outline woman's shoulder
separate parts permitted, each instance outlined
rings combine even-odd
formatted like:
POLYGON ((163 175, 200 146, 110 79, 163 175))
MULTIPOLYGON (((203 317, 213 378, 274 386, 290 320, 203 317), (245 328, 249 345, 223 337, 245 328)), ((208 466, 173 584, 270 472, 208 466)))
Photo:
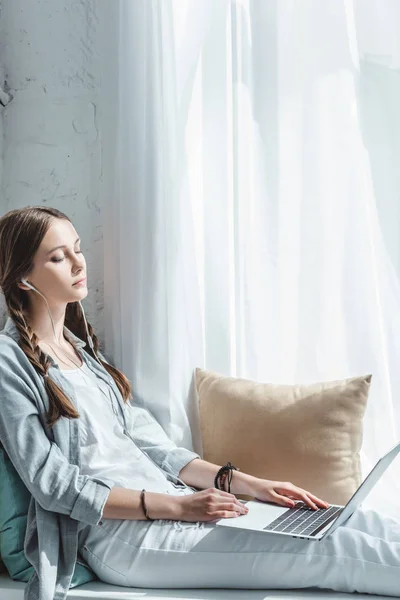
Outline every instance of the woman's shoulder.
POLYGON ((38 382, 39 378, 33 366, 17 341, 7 334, 0 333, 0 402, 3 397, 8 396, 12 397, 14 407, 20 398, 25 402, 28 397, 33 401, 40 392, 38 382))
POLYGON ((12 369, 16 374, 19 368, 26 368, 28 364, 30 365, 28 358, 16 340, 12 337, 0 330, 0 372, 4 372, 4 369, 12 369))
POLYGON ((17 355, 21 352, 23 352, 18 343, 13 337, 4 332, 4 330, 0 330, 0 355, 17 355))

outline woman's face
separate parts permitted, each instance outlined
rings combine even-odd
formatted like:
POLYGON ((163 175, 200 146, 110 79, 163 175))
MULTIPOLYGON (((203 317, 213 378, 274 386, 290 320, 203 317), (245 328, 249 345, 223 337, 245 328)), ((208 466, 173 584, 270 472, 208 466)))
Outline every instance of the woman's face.
POLYGON ((40 245, 34 257, 34 268, 26 277, 27 281, 40 291, 46 298, 48 302, 54 304, 73 302, 85 298, 88 292, 86 279, 78 285, 73 285, 86 276, 86 262, 80 250, 80 244, 79 237, 72 223, 65 219, 53 218, 51 224, 40 245))

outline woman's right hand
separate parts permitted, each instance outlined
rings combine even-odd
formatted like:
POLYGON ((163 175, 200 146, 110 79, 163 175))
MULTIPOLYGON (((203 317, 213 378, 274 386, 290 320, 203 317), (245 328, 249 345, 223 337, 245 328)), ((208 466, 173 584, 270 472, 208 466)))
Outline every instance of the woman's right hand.
POLYGON ((179 508, 179 513, 178 520, 193 522, 218 520, 222 518, 230 518, 239 516, 248 512, 247 507, 234 496, 236 495, 214 488, 208 488, 191 494, 182 496, 176 496, 179 508))

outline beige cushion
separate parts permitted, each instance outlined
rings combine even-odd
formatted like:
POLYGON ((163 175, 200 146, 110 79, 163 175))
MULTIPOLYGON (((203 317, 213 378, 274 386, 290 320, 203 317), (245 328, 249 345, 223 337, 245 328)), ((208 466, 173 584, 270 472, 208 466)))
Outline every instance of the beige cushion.
POLYGON ((222 465, 229 461, 242 471, 263 478, 276 481, 289 481, 331 503, 345 504, 360 484, 362 479, 359 453, 362 443, 363 421, 372 375, 351 378, 340 381, 322 382, 305 385, 283 385, 263 383, 227 376, 197 368, 195 372, 199 406, 204 459, 218 465, 222 465))

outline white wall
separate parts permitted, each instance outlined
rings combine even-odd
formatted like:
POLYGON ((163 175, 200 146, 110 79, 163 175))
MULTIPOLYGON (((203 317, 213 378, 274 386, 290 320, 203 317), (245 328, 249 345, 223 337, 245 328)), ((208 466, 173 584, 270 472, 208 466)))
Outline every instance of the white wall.
MULTIPOLYGON (((103 341, 103 255, 100 194, 103 173, 101 128, 99 124, 99 103, 101 95, 99 48, 101 44, 99 37, 99 3, 94 0, 33 0, 0 0, 0 83, 6 80, 13 98, 6 108, 0 109, 3 120, 3 137, 0 124, 0 214, 12 208, 36 204, 55 207, 63 211, 69 216, 82 239, 82 247, 87 262, 89 294, 84 301, 85 311, 99 338, 103 341)), ((5 318, 0 312, 1 327, 5 318)))
MULTIPOLYGON (((3 119, 4 108, 0 102, 0 215, 4 213, 4 201, 2 191, 2 180, 4 156, 4 142, 3 119)), ((4 88, 5 76, 4 51, 4 30, 3 7, 3 0, 0 0, 0 84, 1 88, 4 88)), ((5 316, 5 307, 1 293, 0 294, 0 326, 4 322, 5 316)))
MULTIPOLYGON (((104 341, 103 312, 103 273, 102 204, 112 201, 110 174, 113 157, 113 118, 115 103, 117 41, 116 32, 116 3, 111 0, 0 0, 0 85, 8 84, 14 98, 6 108, 0 107, 0 215, 12 208, 33 204, 54 206, 68 213, 83 241, 82 247, 87 259, 89 294, 84 302, 85 310, 100 340, 104 341)), ((363 96, 361 125, 374 119, 377 127, 368 129, 374 134, 365 140, 369 150, 383 233, 393 261, 400 274, 400 203, 397 192, 400 170, 395 168, 399 142, 398 98, 400 87, 399 71, 388 72, 371 66, 363 96), (394 132, 390 139, 385 127, 387 120, 394 132), (387 97, 387 106, 381 106, 387 97)), ((3 305, 0 297, 0 328, 4 321, 3 305)))

